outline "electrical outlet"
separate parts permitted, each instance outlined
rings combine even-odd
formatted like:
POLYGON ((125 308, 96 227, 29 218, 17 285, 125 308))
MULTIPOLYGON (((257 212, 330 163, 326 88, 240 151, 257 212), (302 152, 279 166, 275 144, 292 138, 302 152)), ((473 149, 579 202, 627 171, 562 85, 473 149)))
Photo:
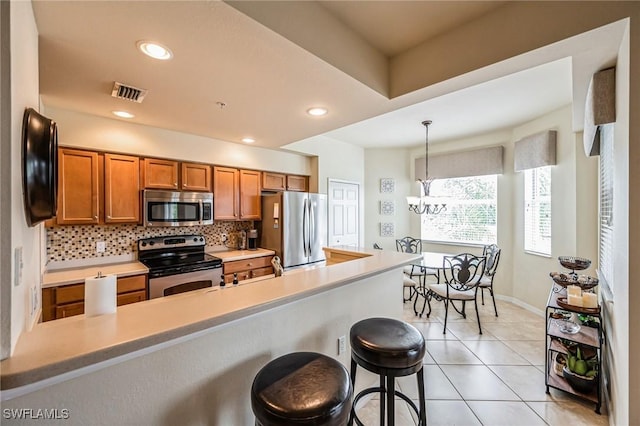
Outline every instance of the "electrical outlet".
POLYGON ((222 242, 224 243, 228 241, 228 235, 226 233, 222 233, 221 236, 222 242))
POLYGON ((346 336, 343 335, 338 338, 338 355, 342 355, 346 350, 346 336))
POLYGON ((99 253, 104 253, 106 249, 106 243, 103 241, 100 241, 96 242, 96 252, 99 253))
POLYGON ((38 306, 38 294, 35 287, 30 287, 29 292, 30 290, 30 314, 32 318, 35 314, 38 306))
POLYGON ((14 286, 18 287, 22 284, 23 266, 23 248, 24 247, 20 246, 15 248, 14 255, 14 286))

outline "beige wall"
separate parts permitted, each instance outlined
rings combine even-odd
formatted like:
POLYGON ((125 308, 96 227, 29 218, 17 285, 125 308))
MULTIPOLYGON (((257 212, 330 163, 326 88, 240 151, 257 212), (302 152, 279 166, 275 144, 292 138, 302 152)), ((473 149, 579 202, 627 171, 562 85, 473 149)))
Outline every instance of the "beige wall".
POLYGON ((317 157, 318 180, 317 187, 317 192, 327 194, 328 179, 337 179, 362 183, 364 179, 364 149, 358 146, 346 143, 324 136, 318 136, 289 144, 283 147, 285 149, 317 157))
MULTIPOLYGON (((21 332, 29 328, 36 319, 35 315, 40 308, 39 288, 43 260, 42 256, 43 224, 30 228, 26 221, 23 205, 21 160, 22 152, 22 121, 25 108, 32 107, 39 111, 38 60, 38 34, 30 2, 10 2, 11 70, 11 201, 8 206, 3 204, 2 214, 11 214, 11 280, 1 282, 3 287, 7 286, 11 287, 11 309, 10 342, 12 351, 21 332), (22 266, 15 262, 14 254, 17 249, 22 251, 22 266), (30 297, 35 294, 37 298, 34 304, 30 297), (19 284, 15 287, 16 279, 19 284)), ((7 332, 4 326, 8 323, 3 322, 3 333, 7 332)), ((7 237, 3 232, 3 239, 7 237)))
POLYGON ((543 309, 546 304, 551 283, 547 273, 554 271, 563 271, 557 260, 559 255, 579 256, 593 259, 592 267, 584 273, 594 276, 597 263, 597 244, 592 238, 589 245, 577 246, 578 234, 586 234, 597 235, 598 227, 595 221, 583 224, 584 228, 578 229, 579 218, 583 211, 592 212, 597 210, 596 196, 598 192, 597 179, 597 158, 581 161, 580 176, 578 174, 578 157, 585 157, 582 145, 572 130, 571 109, 565 108, 513 129, 513 141, 544 130, 552 129, 557 131, 556 165, 551 169, 552 187, 552 237, 551 258, 525 253, 523 225, 524 217, 524 173, 516 173, 514 183, 514 226, 512 230, 514 237, 513 255, 514 259, 512 276, 514 292, 513 296, 539 309, 543 309), (590 196, 582 200, 582 192, 578 193, 577 189, 579 185, 591 189, 590 196))
POLYGON ((292 151, 314 156, 312 162, 315 168, 313 176, 317 176, 317 180, 311 179, 310 184, 310 191, 326 194, 329 179, 343 180, 360 184, 360 204, 359 227, 360 231, 359 240, 363 245, 365 232, 363 226, 366 216, 365 211, 362 207, 364 204, 366 188, 362 187, 365 181, 364 148, 323 136, 317 136, 284 146, 283 148, 292 151))
POLYGON ((412 174, 408 167, 410 161, 410 151, 406 149, 366 149, 365 154, 365 201, 364 208, 366 212, 365 225, 365 246, 371 248, 375 242, 387 250, 396 250, 395 239, 408 235, 415 235, 410 232, 409 214, 406 199, 406 195, 419 195, 418 188, 410 178, 412 174), (380 237, 380 222, 392 222, 395 226, 395 237, 380 237), (383 177, 394 179, 396 190, 392 193, 380 193, 380 181, 383 177), (395 215, 380 215, 380 201, 395 201, 395 215))
MULTIPOLYGON (((350 350, 348 345, 343 355, 337 356, 337 338, 348 335, 351 325, 362 319, 377 316, 402 318, 402 298, 401 271, 397 269, 348 284, 342 287, 199 333, 193 339, 68 380, 8 401, 3 401, 2 408, 67 408, 70 414, 69 420, 60 422, 66 425, 230 425, 237 426, 254 424, 250 404, 250 390, 253 377, 262 366, 281 355, 296 351, 314 351, 333 356, 348 367, 350 350), (387 303, 394 299, 399 303, 387 303)), ((372 377, 359 370, 359 388, 372 377)), ((36 425, 43 422, 34 420, 19 423, 36 425)))
POLYGON ((48 107, 45 112, 58 123, 59 145, 106 151, 201 162, 243 168, 309 175, 311 170, 310 159, 302 155, 232 143, 205 137, 126 122, 122 120, 106 118, 52 107, 48 107))

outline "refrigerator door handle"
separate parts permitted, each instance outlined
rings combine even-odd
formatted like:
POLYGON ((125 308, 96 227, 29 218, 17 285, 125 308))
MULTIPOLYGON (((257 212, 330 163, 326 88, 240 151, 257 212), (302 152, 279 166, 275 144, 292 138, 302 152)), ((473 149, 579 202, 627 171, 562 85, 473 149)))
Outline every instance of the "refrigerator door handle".
POLYGON ((314 207, 313 202, 309 199, 309 220, 310 226, 308 244, 310 245, 308 246, 309 256, 313 255, 312 254, 312 249, 315 245, 316 225, 315 220, 314 207))
POLYGON ((307 233, 308 231, 308 227, 307 223, 308 219, 308 210, 307 203, 308 201, 305 197, 303 205, 303 219, 302 240, 303 246, 304 256, 307 257, 309 256, 308 249, 308 243, 307 245, 308 239, 307 233))

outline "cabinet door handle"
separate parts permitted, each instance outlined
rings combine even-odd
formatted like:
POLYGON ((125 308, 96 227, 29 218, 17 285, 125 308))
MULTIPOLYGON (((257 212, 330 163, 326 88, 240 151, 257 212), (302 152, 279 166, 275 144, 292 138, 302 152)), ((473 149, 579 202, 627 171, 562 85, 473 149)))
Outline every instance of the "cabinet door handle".
POLYGON ((98 219, 98 216, 96 215, 95 214, 93 218, 95 219, 98 219))
POLYGON ((107 219, 111 219, 111 216, 109 215, 108 214, 107 219))
POLYGON ((177 187, 178 186, 177 182, 174 182, 174 187, 177 187))

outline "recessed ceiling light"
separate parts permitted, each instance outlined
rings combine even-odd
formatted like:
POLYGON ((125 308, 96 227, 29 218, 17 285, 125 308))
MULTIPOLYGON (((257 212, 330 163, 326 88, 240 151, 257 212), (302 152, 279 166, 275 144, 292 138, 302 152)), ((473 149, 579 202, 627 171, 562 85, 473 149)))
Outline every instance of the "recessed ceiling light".
POLYGON ((113 114, 118 117, 123 118, 128 118, 126 119, 134 118, 135 116, 135 115, 126 111, 112 111, 113 114))
POLYGON ((242 139, 242 142, 249 143, 254 143, 255 141, 255 139, 247 137, 246 137, 242 139))
POLYGON ((321 107, 314 107, 309 109, 308 108, 307 112, 309 115, 316 116, 322 116, 327 114, 328 112, 329 111, 325 108, 321 107))
POLYGON ((137 46, 143 53, 153 58, 161 60, 166 60, 171 59, 173 55, 171 51, 166 47, 158 43, 149 41, 138 41, 137 46))

